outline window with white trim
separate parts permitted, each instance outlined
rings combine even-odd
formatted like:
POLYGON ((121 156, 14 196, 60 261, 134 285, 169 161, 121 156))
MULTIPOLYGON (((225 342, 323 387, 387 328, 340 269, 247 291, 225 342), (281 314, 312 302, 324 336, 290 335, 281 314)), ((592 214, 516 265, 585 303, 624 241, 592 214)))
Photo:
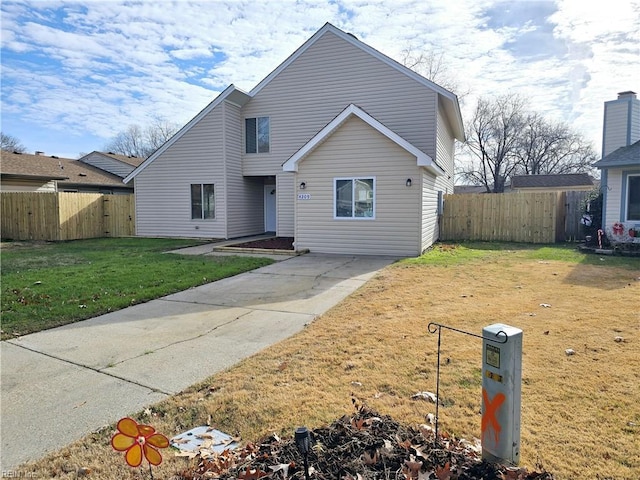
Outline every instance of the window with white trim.
POLYGON ((191 184, 191 219, 215 219, 215 199, 214 184, 191 184))
POLYGON ((270 150, 270 121, 269 117, 257 117, 253 118, 245 118, 245 139, 246 153, 268 153, 270 150))
POLYGON ((628 175, 627 179, 626 209, 626 221, 640 221, 640 174, 634 174, 632 175, 628 175))
POLYGON ((335 197, 334 212, 335 218, 371 219, 375 218, 375 177, 364 177, 362 178, 338 178, 334 179, 334 199, 335 197))

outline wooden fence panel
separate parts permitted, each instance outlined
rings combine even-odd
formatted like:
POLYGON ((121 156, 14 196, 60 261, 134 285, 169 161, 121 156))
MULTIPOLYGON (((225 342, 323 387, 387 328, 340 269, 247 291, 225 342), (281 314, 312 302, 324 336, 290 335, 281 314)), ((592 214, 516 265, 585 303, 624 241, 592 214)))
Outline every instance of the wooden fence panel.
POLYGON ((102 194, 80 193, 59 193, 60 223, 61 228, 60 237, 61 240, 68 240, 88 238, 97 238, 105 236, 103 232, 103 209, 102 194))
POLYGON ((561 193, 551 192, 534 193, 480 194, 446 195, 443 215, 441 219, 442 225, 441 240, 462 240, 507 241, 533 243, 555 243, 558 226, 558 203, 562 197, 561 193))
POLYGON ((135 206, 134 195, 109 195, 103 197, 105 236, 113 237, 135 236, 135 206))
POLYGON ((56 193, 18 192, 8 192, 1 195, 1 223, 2 237, 20 240, 60 240, 58 197, 56 193))
POLYGON ((584 205, 591 192, 587 191, 566 191, 565 194, 565 198, 563 203, 564 209, 563 225, 564 231, 564 236, 559 240, 566 241, 577 241, 584 240, 584 230, 580 222, 581 219, 584 212, 584 205))
POLYGON ((8 192, 1 194, 2 238, 10 238, 16 240, 45 240, 49 241, 68 240, 114 236, 135 236, 134 203, 134 195, 110 195, 79 193, 54 193, 8 192))

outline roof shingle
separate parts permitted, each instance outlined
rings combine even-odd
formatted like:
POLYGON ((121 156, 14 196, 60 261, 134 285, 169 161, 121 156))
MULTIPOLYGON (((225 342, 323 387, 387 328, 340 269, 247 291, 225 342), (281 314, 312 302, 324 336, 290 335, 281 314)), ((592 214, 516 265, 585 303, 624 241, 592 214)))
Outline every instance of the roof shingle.
POLYGON ((513 189, 522 188, 549 188, 583 186, 593 186, 594 184, 590 176, 584 173, 582 174, 567 174, 545 175, 517 175, 512 177, 511 181, 511 185, 513 189))
POLYGON ((28 154, 20 154, 1 151, 0 172, 3 176, 8 176, 28 178, 47 178, 60 181, 57 183, 62 186, 68 184, 79 185, 114 186, 126 188, 120 177, 109 173, 76 160, 28 154))

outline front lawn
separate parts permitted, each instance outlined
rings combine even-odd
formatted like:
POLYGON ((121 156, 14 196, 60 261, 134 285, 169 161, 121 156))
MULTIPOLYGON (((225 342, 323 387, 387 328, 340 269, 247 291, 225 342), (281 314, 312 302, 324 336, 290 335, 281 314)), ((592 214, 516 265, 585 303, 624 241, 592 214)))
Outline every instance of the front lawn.
MULTIPOLYGON (((640 338, 639 333, 640 259, 582 254, 564 246, 537 246, 493 244, 467 244, 463 245, 440 245, 418 259, 393 264, 298 334, 263 351, 181 393, 136 414, 136 418, 170 437, 205 423, 249 441, 274 433, 289 437, 300 424, 315 429, 353 412, 352 395, 379 412, 407 425, 424 424, 426 415, 435 412, 435 404, 411 398, 416 392, 435 391, 437 336, 427 331, 431 321, 480 335, 483 326, 501 322, 523 329, 523 371, 521 441, 521 464, 532 469, 539 463, 559 480, 588 479, 637 480, 640 476, 640 338)), ((442 330, 442 346, 440 430, 470 440, 481 436, 481 340, 449 330, 442 330)), ((23 468, 25 472, 41 478, 76 479, 82 467, 91 470, 91 479, 112 480, 149 478, 148 469, 130 469, 108 443, 116 426, 112 425, 23 468)), ((192 472, 200 460, 176 457, 170 449, 163 451, 164 462, 154 472, 155 478, 198 479, 192 472)), ((284 478, 276 471, 264 480, 284 478)), ((313 455, 322 455, 326 446, 320 445, 313 455)), ((244 478, 259 478, 252 473, 242 471, 244 478)), ((400 472, 391 472, 390 478, 404 478, 400 472)), ((361 472, 353 471, 343 478, 354 478, 361 472)), ((319 471, 312 478, 324 478, 319 471)))
POLYGON ((193 256, 163 253, 170 250, 202 243, 192 240, 128 238, 105 238, 54 243, 30 242, 2 242, 2 339, 34 332, 85 319, 164 296, 175 292, 237 274, 272 263, 268 258, 193 256))

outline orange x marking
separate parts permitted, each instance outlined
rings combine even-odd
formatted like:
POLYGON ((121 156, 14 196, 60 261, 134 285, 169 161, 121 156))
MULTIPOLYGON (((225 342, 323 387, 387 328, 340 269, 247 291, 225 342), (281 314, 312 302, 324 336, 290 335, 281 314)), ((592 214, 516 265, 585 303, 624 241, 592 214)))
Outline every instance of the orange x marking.
POLYGON ((495 443, 498 444, 501 427, 496 417, 496 413, 506 398, 503 393, 497 393, 491 401, 485 389, 483 387, 482 394, 485 407, 482 417, 481 428, 482 436, 482 440, 484 443, 484 437, 486 432, 489 427, 493 428, 494 432, 495 443))

